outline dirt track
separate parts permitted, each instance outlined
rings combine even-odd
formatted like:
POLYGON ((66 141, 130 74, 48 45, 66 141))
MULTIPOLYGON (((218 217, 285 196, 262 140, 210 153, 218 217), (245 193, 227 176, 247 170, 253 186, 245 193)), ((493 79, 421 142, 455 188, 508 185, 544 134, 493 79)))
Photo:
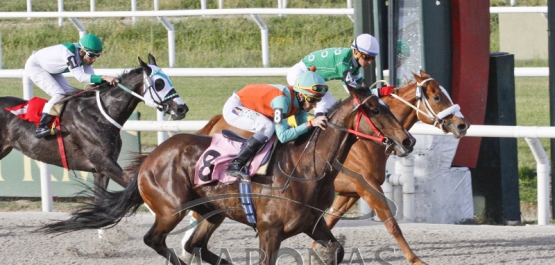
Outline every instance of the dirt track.
MULTIPOLYGON (((112 230, 107 230, 104 238, 99 240, 97 231, 84 231, 53 237, 29 233, 42 223, 52 219, 62 219, 67 215, 63 213, 17 212, 2 212, 0 216, 0 241, 1 247, 0 264, 133 264, 164 265, 165 260, 144 244, 142 238, 152 224, 153 216, 145 212, 126 219, 112 230)), ((443 225, 404 223, 401 228, 413 250, 421 259, 432 264, 555 264, 555 226, 485 226, 463 225, 443 225)), ((346 253, 343 264, 348 264, 352 254, 356 254, 356 248, 364 260, 364 264, 387 264, 376 262, 375 253, 382 249, 382 259, 391 264, 407 264, 395 241, 387 232, 382 224, 367 220, 363 221, 341 221, 333 231, 336 236, 341 235, 347 239, 344 245, 346 253)), ((221 248, 227 248, 235 264, 246 264, 246 248, 257 248, 258 241, 253 230, 247 226, 226 220, 212 238, 210 247, 214 252, 220 253, 221 248)), ((304 257, 304 264, 308 264, 306 248, 311 241, 306 235, 299 235, 286 241, 281 246, 295 248, 304 257)), ((168 246, 178 249, 183 233, 169 236, 168 246)), ((176 229, 182 229, 189 222, 185 219, 176 229)), ((355 255, 352 264, 363 264, 355 255)), ((279 264, 291 264, 293 260, 284 260, 279 264)), ((256 264, 254 257, 251 264, 256 264)))

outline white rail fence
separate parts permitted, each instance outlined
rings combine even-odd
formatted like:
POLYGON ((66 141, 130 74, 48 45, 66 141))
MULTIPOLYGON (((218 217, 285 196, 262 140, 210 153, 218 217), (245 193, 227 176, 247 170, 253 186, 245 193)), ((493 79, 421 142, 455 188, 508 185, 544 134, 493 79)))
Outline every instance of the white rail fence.
MULTIPOLYGON (((467 137, 493 137, 516 138, 524 138, 528 144, 537 163, 538 225, 546 225, 550 223, 550 204, 549 200, 550 166, 548 157, 538 138, 555 138, 555 127, 525 126, 504 126, 482 125, 472 125, 467 132, 467 137)), ((171 132, 191 132, 198 131, 206 125, 207 121, 133 121, 129 120, 124 124, 123 129, 129 131, 159 131, 161 130, 171 132)), ((442 131, 432 126, 418 123, 409 132, 413 134, 426 135, 445 135, 442 131)), ((46 196, 46 198, 51 198, 51 196, 46 196)))

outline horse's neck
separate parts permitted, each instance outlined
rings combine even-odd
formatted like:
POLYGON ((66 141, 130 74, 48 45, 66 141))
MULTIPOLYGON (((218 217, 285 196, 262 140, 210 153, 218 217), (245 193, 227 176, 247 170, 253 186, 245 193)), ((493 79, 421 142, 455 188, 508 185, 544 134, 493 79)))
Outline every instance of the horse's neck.
MULTIPOLYGON (((390 96, 386 98, 382 98, 390 108, 390 109, 398 120, 399 120, 405 129, 409 130, 418 120, 417 114, 415 110, 408 105, 401 101, 390 96)), ((408 102, 414 106, 416 106, 417 102, 415 89, 417 84, 413 83, 410 83, 406 85, 399 88, 396 94, 400 97, 408 102)))
MULTIPOLYGON (((131 115, 140 101, 141 100, 127 92, 121 88, 117 86, 101 94, 100 96, 102 104, 107 114, 121 125, 123 125, 131 115)), ((136 93, 140 95, 140 91, 135 91, 139 89, 137 88, 133 89, 129 84, 121 84, 132 90, 136 93)))

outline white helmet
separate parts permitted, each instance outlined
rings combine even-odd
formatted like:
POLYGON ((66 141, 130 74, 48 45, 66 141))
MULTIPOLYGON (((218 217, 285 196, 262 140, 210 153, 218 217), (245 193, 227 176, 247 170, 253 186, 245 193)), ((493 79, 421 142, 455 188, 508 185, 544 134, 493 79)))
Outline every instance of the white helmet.
POLYGON ((359 51, 373 56, 377 56, 379 53, 379 44, 376 38, 369 34, 365 33, 356 37, 351 46, 353 48, 359 51))

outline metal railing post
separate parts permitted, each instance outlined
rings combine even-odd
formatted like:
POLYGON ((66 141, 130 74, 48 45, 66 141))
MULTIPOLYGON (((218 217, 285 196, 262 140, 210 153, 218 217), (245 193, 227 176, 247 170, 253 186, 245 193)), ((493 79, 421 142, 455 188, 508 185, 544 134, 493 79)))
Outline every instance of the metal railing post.
POLYGON ((268 30, 267 26, 262 19, 261 19, 259 15, 255 14, 250 14, 258 25, 261 31, 261 35, 262 55, 263 67, 269 67, 269 55, 268 34, 268 30))

